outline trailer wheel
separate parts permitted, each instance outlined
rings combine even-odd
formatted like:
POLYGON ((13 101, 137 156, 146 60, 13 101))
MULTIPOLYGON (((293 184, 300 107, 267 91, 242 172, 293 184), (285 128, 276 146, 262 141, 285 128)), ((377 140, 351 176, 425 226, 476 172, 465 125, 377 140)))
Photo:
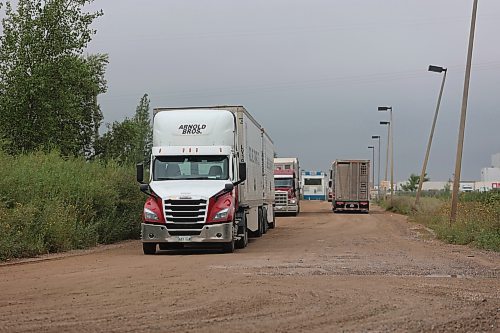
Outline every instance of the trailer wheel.
POLYGON ((156 248, 157 244, 155 243, 143 243, 143 253, 146 255, 152 255, 156 254, 156 248))
POLYGON ((263 234, 266 234, 269 228, 268 222, 267 219, 267 208, 263 207, 262 210, 262 220, 263 230, 263 234))
POLYGON ((248 232, 246 220, 246 214, 243 212, 240 222, 238 224, 238 228, 242 228, 244 230, 240 230, 239 234, 241 238, 235 242, 235 247, 239 249, 245 248, 248 244, 248 232))
POLYGON ((261 237, 263 233, 263 219, 262 208, 260 207, 258 207, 258 229, 253 234, 254 237, 261 237))

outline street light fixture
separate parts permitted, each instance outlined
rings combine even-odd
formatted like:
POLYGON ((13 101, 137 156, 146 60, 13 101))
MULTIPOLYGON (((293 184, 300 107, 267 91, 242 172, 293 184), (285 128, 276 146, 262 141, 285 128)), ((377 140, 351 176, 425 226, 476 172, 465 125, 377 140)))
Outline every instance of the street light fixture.
POLYGON ((441 85, 440 92, 439 94, 433 121, 429 138, 425 156, 419 181, 418 188, 416 195, 415 204, 415 209, 419 202, 423 184, 430 152, 433 137, 436 123, 440 106, 442 96, 445 82, 447 73, 447 69, 439 66, 430 65, 428 69, 430 71, 439 73, 444 72, 441 85))
POLYGON ((380 195, 380 151, 381 139, 380 135, 372 135, 372 139, 378 139, 378 162, 377 166, 378 170, 377 183, 377 196, 379 199, 380 195))
POLYGON ((393 133, 394 129, 392 113, 393 109, 392 106, 379 106, 377 111, 390 111, 390 123, 391 125, 389 126, 390 140, 391 163, 391 206, 393 205, 394 187, 394 146, 393 133))

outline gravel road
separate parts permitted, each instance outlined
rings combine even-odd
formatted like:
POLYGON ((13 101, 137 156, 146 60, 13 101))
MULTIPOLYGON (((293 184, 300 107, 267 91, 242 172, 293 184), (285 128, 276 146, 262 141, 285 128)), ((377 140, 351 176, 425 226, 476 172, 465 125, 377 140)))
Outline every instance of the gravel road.
POLYGON ((223 254, 214 250, 165 251, 153 256, 144 256, 140 241, 130 241, 94 249, 0 264, 0 332, 137 332, 401 332, 500 332, 500 254, 444 244, 434 239, 431 233, 423 227, 407 222, 405 217, 374 208, 370 214, 333 214, 327 202, 303 202, 299 217, 278 217, 277 228, 258 239, 252 239, 248 247, 233 254, 223 254))

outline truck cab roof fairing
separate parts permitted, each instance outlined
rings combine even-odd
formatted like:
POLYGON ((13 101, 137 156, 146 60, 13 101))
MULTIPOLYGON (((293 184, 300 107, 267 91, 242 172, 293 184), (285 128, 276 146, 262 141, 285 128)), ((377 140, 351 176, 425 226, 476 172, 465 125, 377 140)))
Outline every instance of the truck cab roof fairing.
POLYGON ((155 115, 153 123, 153 146, 212 146, 232 146, 234 142, 235 120, 234 116, 231 112, 224 110, 188 110, 183 110, 164 112, 160 112, 155 115))

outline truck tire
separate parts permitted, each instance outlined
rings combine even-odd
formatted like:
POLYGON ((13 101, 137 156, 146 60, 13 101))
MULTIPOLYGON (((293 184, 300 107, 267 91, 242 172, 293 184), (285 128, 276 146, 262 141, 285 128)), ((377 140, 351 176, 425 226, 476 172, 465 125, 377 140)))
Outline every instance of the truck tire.
POLYGON ((156 254, 156 248, 157 244, 155 243, 143 243, 143 253, 146 255, 152 255, 156 254))
POLYGON ((222 251, 225 253, 233 253, 235 249, 235 243, 234 239, 231 241, 226 243, 222 243, 222 251))
POLYGON ((263 225, 262 210, 260 206, 258 209, 258 228, 254 233, 253 231, 252 236, 258 238, 262 236, 263 232, 263 225))
POLYGON ((266 234, 269 228, 269 225, 267 219, 267 208, 264 207, 262 210, 262 220, 263 230, 263 234, 266 234))
POLYGON ((241 249, 245 248, 248 244, 248 233, 246 219, 246 214, 243 212, 238 228, 242 228, 243 229, 238 232, 241 236, 241 232, 243 234, 242 238, 241 238, 235 242, 235 246, 237 249, 241 249))

